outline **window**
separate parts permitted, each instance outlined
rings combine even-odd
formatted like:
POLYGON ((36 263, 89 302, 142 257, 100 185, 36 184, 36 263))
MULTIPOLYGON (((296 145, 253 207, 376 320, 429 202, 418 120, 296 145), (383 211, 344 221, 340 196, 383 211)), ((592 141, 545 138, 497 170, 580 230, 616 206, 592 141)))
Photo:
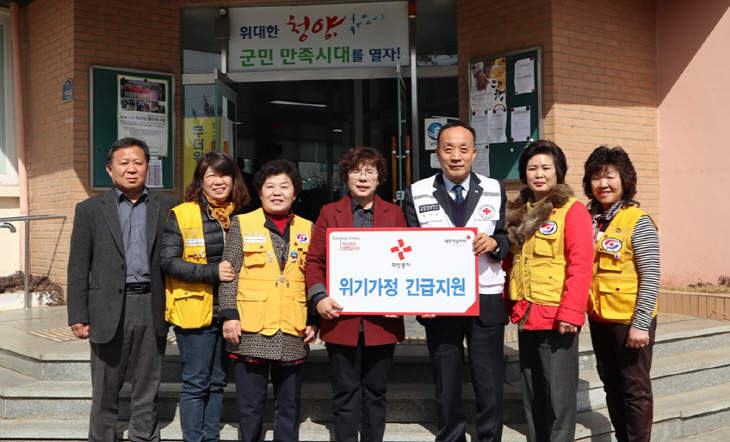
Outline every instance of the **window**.
POLYGON ((17 154, 14 135, 14 123, 12 68, 12 56, 10 36, 10 17, 8 12, 0 10, 0 184, 17 184, 17 154))

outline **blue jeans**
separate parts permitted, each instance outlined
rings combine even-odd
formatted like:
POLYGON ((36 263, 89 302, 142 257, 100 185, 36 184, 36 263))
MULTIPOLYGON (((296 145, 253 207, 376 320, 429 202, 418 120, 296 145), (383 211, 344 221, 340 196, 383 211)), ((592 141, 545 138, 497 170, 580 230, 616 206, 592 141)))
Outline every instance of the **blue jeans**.
POLYGON ((228 361, 224 351, 224 341, 219 323, 215 322, 208 327, 196 329, 183 329, 175 326, 175 331, 182 367, 182 388, 179 405, 181 425, 184 441, 189 442, 200 442, 219 441, 219 425, 221 416, 223 400, 223 392, 226 385, 226 380, 228 361))

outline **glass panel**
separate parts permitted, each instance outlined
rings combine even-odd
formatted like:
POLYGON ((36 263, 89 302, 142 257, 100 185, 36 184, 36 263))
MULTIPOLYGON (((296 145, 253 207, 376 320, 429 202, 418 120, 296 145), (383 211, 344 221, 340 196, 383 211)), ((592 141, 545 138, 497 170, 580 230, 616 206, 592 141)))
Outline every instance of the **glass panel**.
POLYGON ((184 114, 183 121, 183 153, 182 157, 183 173, 180 187, 184 190, 192 178, 196 164, 203 154, 214 149, 215 113, 215 87, 212 83, 208 85, 188 85, 183 88, 184 103, 183 110, 184 114))
POLYGON ((458 61, 457 40, 456 0, 431 0, 417 2, 416 21, 416 30, 417 66, 450 65, 456 65, 458 61))
POLYGON ((216 71, 215 89, 216 93, 215 108, 215 117, 216 150, 228 153, 235 158, 236 146, 237 106, 237 101, 236 92, 223 81, 228 79, 216 71))
POLYGON ((5 116, 7 115, 5 89, 6 85, 5 68, 5 26, 0 23, 0 176, 3 176, 7 174, 8 164, 7 152, 8 152, 6 125, 6 120, 5 116))
POLYGON ((181 15, 181 38, 183 53, 183 73, 210 73, 215 68, 221 69, 221 42, 215 39, 215 19, 219 17, 219 8, 183 8, 181 15))

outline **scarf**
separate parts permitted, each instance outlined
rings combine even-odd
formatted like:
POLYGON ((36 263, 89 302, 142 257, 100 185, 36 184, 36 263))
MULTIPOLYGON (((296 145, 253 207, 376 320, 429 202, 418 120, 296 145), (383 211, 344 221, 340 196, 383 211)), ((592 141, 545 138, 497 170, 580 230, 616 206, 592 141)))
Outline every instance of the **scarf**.
POLYGON ((207 201, 209 205, 209 209, 211 216, 219 221, 224 229, 224 230, 228 230, 230 226, 230 216, 234 210, 234 203, 231 201, 218 202, 207 195, 203 192, 207 201))
POLYGON ((594 245, 597 241, 601 234, 601 225, 607 221, 610 222, 624 205, 624 200, 618 200, 608 210, 604 211, 597 202, 591 207, 592 215, 592 221, 594 245))

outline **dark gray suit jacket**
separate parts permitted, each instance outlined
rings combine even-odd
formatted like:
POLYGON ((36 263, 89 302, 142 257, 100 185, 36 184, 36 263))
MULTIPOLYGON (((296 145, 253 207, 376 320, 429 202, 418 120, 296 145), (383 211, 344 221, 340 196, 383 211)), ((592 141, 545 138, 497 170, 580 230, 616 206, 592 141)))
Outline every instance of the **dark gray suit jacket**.
MULTIPOLYGON (((67 308, 69 325, 80 323, 90 323, 89 338, 94 344, 108 343, 114 336, 123 313, 125 294, 126 265, 121 227, 115 193, 113 189, 77 204, 71 238, 68 272, 67 308)), ((150 266, 151 291, 155 332, 159 336, 166 335, 168 327, 164 317, 165 303, 165 284, 160 265, 160 244, 168 213, 178 204, 178 198, 148 189, 146 234, 150 266)))

